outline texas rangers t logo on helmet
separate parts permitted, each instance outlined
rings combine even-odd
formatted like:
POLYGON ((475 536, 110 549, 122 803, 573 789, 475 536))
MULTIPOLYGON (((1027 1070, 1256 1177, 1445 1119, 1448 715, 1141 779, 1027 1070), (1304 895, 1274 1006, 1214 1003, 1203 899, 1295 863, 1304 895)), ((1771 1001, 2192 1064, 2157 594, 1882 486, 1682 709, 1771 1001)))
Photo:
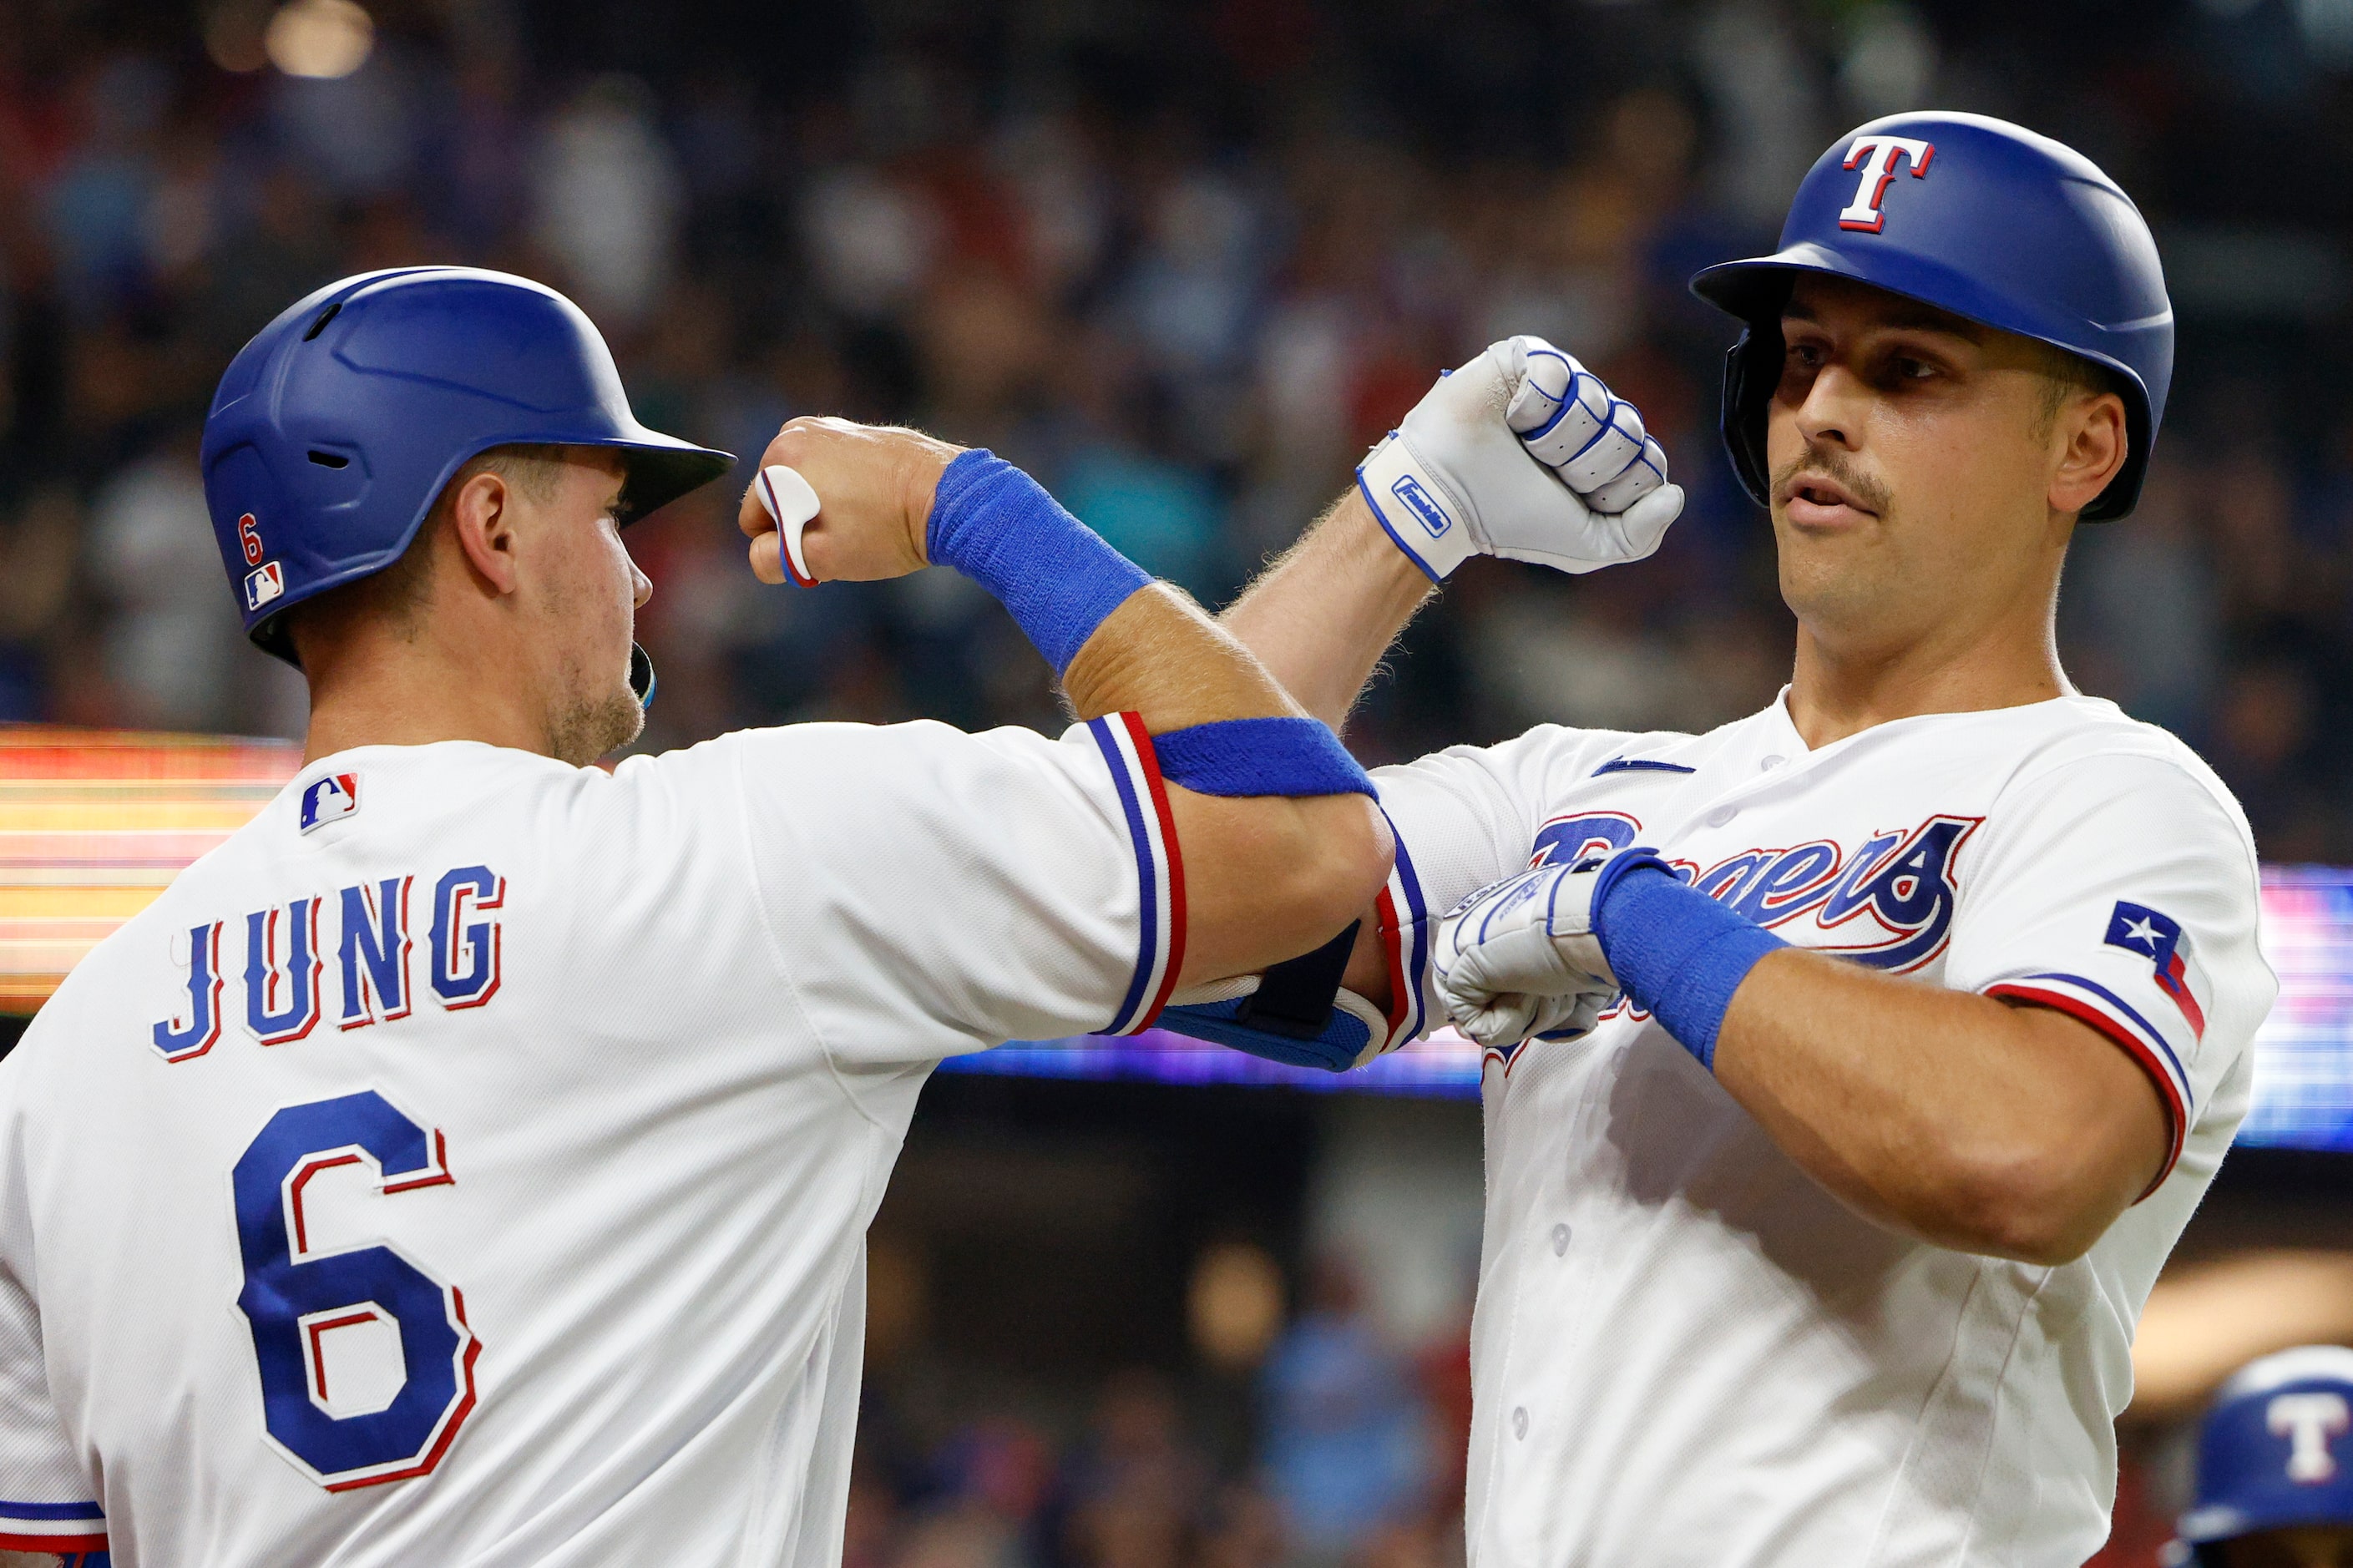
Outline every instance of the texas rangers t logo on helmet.
POLYGON ((1853 201, 1838 214, 1841 229, 1880 233, 1886 217, 1881 208, 1888 184, 1894 178, 1898 158, 1907 160, 1914 178, 1925 178, 1934 153, 1934 144, 1917 140, 1873 134, 1856 137, 1841 166, 1849 170, 1862 169, 1853 201))
POLYGON ((2346 1434, 2348 1425, 2348 1403, 2339 1393, 2325 1391, 2285 1393, 2273 1398, 2266 1410, 2266 1426, 2274 1436, 2290 1438, 2290 1450, 2285 1468, 2288 1479, 2301 1484, 2319 1484, 2336 1476, 2339 1465, 2331 1451, 2330 1439, 2346 1434))

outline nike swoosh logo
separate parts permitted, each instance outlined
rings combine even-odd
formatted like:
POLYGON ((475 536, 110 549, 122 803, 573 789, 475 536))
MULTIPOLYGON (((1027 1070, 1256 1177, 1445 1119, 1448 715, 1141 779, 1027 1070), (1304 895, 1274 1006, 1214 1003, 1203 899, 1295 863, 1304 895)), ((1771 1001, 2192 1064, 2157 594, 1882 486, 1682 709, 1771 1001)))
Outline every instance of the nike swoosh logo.
POLYGON ((1696 771, 1694 767, 1654 759, 1620 757, 1609 760, 1595 769, 1592 777, 1619 772, 1651 771, 1692 774, 1696 771))

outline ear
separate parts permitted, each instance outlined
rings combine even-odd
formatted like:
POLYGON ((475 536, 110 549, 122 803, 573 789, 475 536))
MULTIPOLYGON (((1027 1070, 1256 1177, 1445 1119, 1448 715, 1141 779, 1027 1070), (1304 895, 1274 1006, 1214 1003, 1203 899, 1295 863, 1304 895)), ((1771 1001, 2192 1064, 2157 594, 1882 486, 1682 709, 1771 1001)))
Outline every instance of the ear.
POLYGON ((514 522, 515 491, 503 477, 494 472, 479 472, 465 481, 452 497, 449 510, 452 531, 480 583, 492 597, 514 593, 519 582, 514 522))
POLYGON ((2052 422, 2055 465, 2049 487, 2048 504, 2054 512, 2076 514, 2098 497, 2125 465, 2129 447, 2125 407, 2120 397, 2112 393, 2074 395, 2052 422))

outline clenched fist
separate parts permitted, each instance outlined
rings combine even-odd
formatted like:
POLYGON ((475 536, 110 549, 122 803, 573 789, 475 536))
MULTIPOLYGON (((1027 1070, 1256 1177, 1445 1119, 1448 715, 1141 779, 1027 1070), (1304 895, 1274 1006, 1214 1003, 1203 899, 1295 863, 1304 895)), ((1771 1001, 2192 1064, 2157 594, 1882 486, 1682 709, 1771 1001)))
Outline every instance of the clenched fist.
POLYGON ((1633 408, 1572 358, 1539 338, 1521 336, 1501 342, 1439 380, 1392 434, 1374 447, 1358 470, 1359 488, 1388 535, 1432 580, 1441 580, 1472 553, 1493 554, 1578 574, 1649 556, 1683 507, 1682 489, 1666 482, 1666 458, 1633 408))
POLYGON ((762 582, 871 581, 905 575, 928 565, 927 530, 939 476, 963 449, 908 428, 868 426, 832 416, 801 416, 787 422, 763 452, 758 474, 739 507, 739 525, 749 539, 750 565, 762 582))

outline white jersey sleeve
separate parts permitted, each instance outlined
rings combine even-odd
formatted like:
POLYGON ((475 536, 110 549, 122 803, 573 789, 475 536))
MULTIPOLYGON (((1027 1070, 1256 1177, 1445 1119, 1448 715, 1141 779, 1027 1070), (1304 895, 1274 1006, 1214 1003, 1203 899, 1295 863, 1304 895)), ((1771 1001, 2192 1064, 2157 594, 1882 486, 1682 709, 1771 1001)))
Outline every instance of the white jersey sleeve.
POLYGON ((1597 763, 1630 741, 1625 733, 1542 725, 1493 747, 1458 746, 1372 773, 1396 841, 1396 864, 1376 908, 1391 977, 1390 1035, 1398 1041, 1420 1037, 1443 1019, 1428 956, 1436 925, 1458 901, 1491 882, 1525 868, 1547 805, 1566 781, 1583 778, 1597 763))
POLYGON ((2110 1037, 2149 1074, 2169 1114, 2171 1143, 2159 1181, 2170 1173, 2192 1133, 2226 1146, 2245 1107, 2243 1095, 2218 1093, 2243 1059, 2278 988, 2257 944, 2260 883, 2252 838, 2237 808, 2183 762, 2147 754, 2099 754, 2066 762, 2008 789, 1983 826, 1957 906, 1944 979, 1948 986, 2058 1008, 2110 1037))
POLYGON ((1157 1016, 1183 960, 1184 899, 1182 861, 1149 735, 1134 715, 1115 715, 1074 726, 1058 741, 1010 727, 972 736, 931 721, 881 727, 816 723, 728 737, 748 809, 750 847, 759 897, 786 982, 834 1058, 871 1066, 927 1061, 1016 1039, 1138 1031, 1157 1016))
POLYGON ((0 1199, 0 1551, 67 1553, 103 1551, 107 1546, 107 1527, 95 1486, 64 1426, 50 1389, 39 1320, 29 1288, 30 1227, 21 1183, 13 1168, 4 1178, 7 1190, 0 1199))

